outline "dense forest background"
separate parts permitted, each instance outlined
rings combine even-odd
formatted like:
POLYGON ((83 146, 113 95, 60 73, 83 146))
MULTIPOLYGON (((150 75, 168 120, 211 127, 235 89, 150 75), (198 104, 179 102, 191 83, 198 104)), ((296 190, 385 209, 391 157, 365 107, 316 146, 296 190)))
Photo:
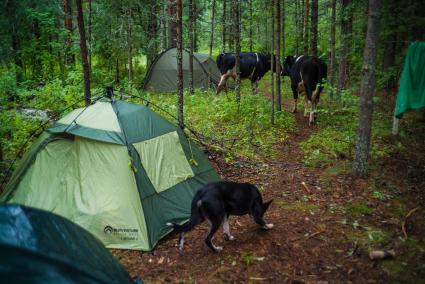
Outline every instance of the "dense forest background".
MULTIPOLYGON (((275 31, 281 30, 280 43, 281 60, 287 55, 302 54, 312 54, 324 59, 329 68, 327 91, 330 98, 343 103, 344 96, 358 92, 362 73, 363 54, 367 27, 368 1, 331 0, 237 1, 222 0, 206 1, 197 0, 189 1, 97 1, 93 0, 81 1, 65 0, 61 1, 3 0, 1 4, 0 31, 0 102, 2 110, 0 132, 0 161, 2 168, 9 164, 18 155, 18 151, 33 131, 37 129, 37 124, 27 120, 18 110, 28 108, 46 112, 56 117, 63 108, 79 101, 84 84, 82 54, 86 53, 90 88, 92 95, 101 92, 106 85, 112 85, 117 89, 131 91, 140 90, 148 67, 158 53, 177 44, 177 4, 182 5, 182 46, 190 49, 190 35, 194 35, 192 47, 195 52, 209 53, 214 57, 221 52, 235 52, 239 38, 241 51, 269 52, 276 50, 272 40, 275 31), (279 19, 275 8, 279 7, 279 19), (240 36, 238 36, 238 23, 240 27, 240 36), (82 35, 86 39, 82 45, 82 35), (189 32, 191 25, 194 32, 189 32), (193 8, 190 14, 189 7, 193 8)), ((424 1, 383 0, 379 12, 380 29, 376 65, 377 89, 389 91, 397 86, 406 49, 411 41, 424 39, 424 1)))
MULTIPOLYGON (((81 70, 78 27, 75 1, 20 1, 2 0, 0 56, 2 72, 2 91, 8 87, 10 97, 17 91, 14 86, 31 88, 43 86, 50 81, 58 79, 64 84, 77 83, 81 70)), ((173 18, 175 11, 173 1, 90 1, 83 1, 83 10, 92 82, 95 87, 113 83, 118 84, 133 81, 136 87, 141 85, 147 67, 159 52, 175 44, 173 37, 175 30, 173 18)), ((314 5, 309 8, 309 1, 301 0, 292 1, 286 0, 281 4, 282 20, 282 55, 315 53, 329 62, 333 46, 330 33, 336 28, 335 46, 337 67, 334 71, 338 75, 333 84, 345 88, 348 82, 354 86, 359 79, 367 24, 367 1, 311 1, 317 5, 317 39, 312 33, 312 13, 314 5), (336 19, 332 18, 332 9, 336 9, 336 19), (313 51, 315 44, 313 40, 317 41, 317 51, 313 51), (337 71, 345 68, 345 72, 337 71)), ((380 10, 381 28, 377 64, 379 88, 394 86, 399 75, 404 53, 410 41, 423 39, 424 5, 419 1, 384 0, 380 10)), ((222 52, 235 52, 234 12, 233 1, 224 0, 208 1, 193 0, 194 51, 215 54, 222 52)), ((241 18, 241 51, 271 52, 271 14, 273 1, 250 1, 240 1, 241 18)), ((183 1, 183 47, 189 48, 188 36, 189 14, 187 1, 183 1)))

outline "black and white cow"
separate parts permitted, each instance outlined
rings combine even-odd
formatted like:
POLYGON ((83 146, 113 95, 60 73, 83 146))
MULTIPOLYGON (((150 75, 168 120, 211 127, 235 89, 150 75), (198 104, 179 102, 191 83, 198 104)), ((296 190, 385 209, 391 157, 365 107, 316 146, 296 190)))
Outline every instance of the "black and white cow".
MULTIPOLYGON (((240 75, 241 79, 250 79, 254 93, 254 84, 255 86, 255 93, 258 93, 258 82, 271 68, 271 54, 266 54, 250 52, 240 52, 240 75)), ((229 77, 236 78, 236 66, 235 68, 236 57, 234 53, 220 53, 217 58, 217 65, 221 73, 220 81, 218 85, 216 94, 218 95, 224 87, 227 90, 226 84, 229 77)), ((275 66, 273 70, 275 73, 275 66)))
POLYGON ((309 124, 314 123, 314 115, 320 95, 327 77, 327 66, 325 62, 318 58, 311 56, 302 55, 300 56, 287 56, 284 61, 283 65, 282 76, 289 76, 291 80, 291 88, 293 93, 294 103, 293 113, 297 111, 297 104, 298 94, 305 95, 305 105, 304 116, 306 117, 308 112, 308 108, 310 108, 309 124))

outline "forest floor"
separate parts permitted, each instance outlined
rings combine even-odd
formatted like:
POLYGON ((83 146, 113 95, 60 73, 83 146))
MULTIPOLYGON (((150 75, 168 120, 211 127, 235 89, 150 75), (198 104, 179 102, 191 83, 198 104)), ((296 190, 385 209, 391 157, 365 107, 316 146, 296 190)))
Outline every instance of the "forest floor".
MULTIPOLYGON (((276 145, 280 154, 274 159, 265 156, 262 163, 256 163, 240 159, 230 164, 218 153, 210 154, 210 158, 223 179, 257 184, 262 189, 264 200, 274 200, 264 218, 275 227, 267 232, 262 230, 247 216, 230 218, 230 229, 236 240, 226 242, 220 233, 216 233, 215 244, 225 247, 221 253, 212 253, 203 242, 208 230, 207 224, 202 224, 186 235, 185 249, 181 254, 176 247, 177 235, 171 234, 159 242, 153 252, 114 250, 114 254, 132 276, 138 276, 147 283, 177 282, 182 283, 230 283, 382 283, 425 283, 425 263, 424 238, 425 234, 424 193, 420 185, 424 185, 423 168, 425 157, 420 156, 414 151, 391 157, 381 163, 381 168, 375 169, 368 179, 355 179, 349 174, 350 164, 345 161, 328 168, 307 167, 303 162, 303 153, 299 144, 321 129, 317 125, 310 127, 301 110, 296 115, 297 126, 283 145, 276 145), (394 250, 396 256, 381 260, 370 260, 369 253, 373 250, 394 250), (378 198, 373 198, 376 183, 383 188, 397 188, 390 193, 380 189, 378 198)), ((284 108, 290 110, 290 102, 284 108)))

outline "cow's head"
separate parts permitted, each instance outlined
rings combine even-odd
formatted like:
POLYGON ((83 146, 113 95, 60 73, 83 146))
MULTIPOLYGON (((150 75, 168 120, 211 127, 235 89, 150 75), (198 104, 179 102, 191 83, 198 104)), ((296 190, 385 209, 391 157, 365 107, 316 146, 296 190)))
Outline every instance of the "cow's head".
POLYGON ((288 56, 284 59, 283 66, 281 73, 281 76, 289 76, 290 74, 291 69, 295 61, 295 57, 293 56, 288 56))
MULTIPOLYGON (((276 55, 273 55, 273 64, 274 62, 273 66, 271 66, 272 64, 271 58, 271 54, 268 54, 267 59, 267 63, 266 61, 267 66, 269 66, 272 68, 268 69, 272 71, 272 72, 276 72, 276 67, 277 65, 276 66, 277 61, 275 60, 277 60, 276 55)), ((282 65, 280 65, 281 73, 282 71, 282 65)))

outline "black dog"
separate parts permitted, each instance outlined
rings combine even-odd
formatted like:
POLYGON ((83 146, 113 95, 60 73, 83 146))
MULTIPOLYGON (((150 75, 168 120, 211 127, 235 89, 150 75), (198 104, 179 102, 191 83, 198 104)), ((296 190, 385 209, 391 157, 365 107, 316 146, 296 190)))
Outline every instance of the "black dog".
POLYGON ((249 214, 253 217, 255 222, 260 225, 263 229, 271 229, 274 224, 266 224, 263 218, 264 213, 266 212, 272 200, 264 203, 260 193, 256 186, 246 183, 224 182, 216 182, 208 184, 199 190, 195 195, 191 204, 191 216, 189 221, 183 225, 179 225, 174 223, 167 223, 167 225, 173 227, 174 231, 180 234, 179 239, 179 249, 182 250, 184 243, 184 233, 192 229, 197 225, 206 220, 210 223, 210 229, 205 241, 208 246, 215 252, 221 251, 222 247, 215 246, 212 242, 213 236, 217 231, 222 223, 223 225, 224 235, 229 240, 234 240, 234 237, 230 234, 228 221, 229 215, 240 215, 249 214))

